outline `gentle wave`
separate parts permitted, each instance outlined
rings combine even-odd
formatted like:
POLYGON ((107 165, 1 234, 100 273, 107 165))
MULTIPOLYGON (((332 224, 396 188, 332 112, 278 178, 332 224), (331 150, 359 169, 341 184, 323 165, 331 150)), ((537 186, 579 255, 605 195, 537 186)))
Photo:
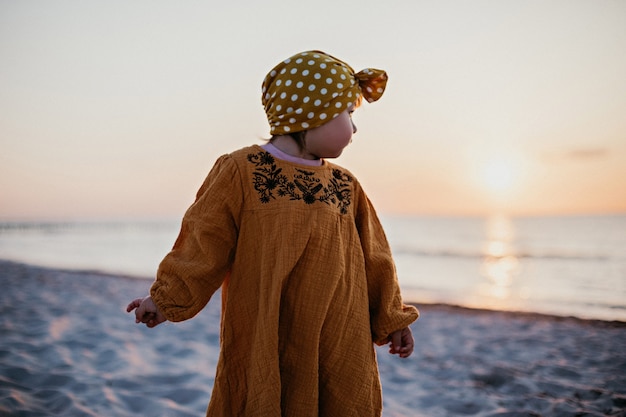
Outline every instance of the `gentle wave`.
POLYGON ((159 229, 169 229, 173 227, 178 227, 180 221, 162 221, 158 220, 152 221, 147 220, 145 221, 112 221, 108 222, 98 221, 87 221, 83 222, 71 221, 66 222, 60 221, 38 222, 27 221, 5 222, 0 222, 0 233, 13 232, 56 232, 79 231, 107 231, 123 229, 136 230, 134 229, 142 230, 158 228, 159 229))
POLYGON ((393 250, 394 255, 406 255, 418 257, 426 257, 430 258, 435 257, 446 258, 487 259, 503 259, 511 257, 519 259, 565 260, 604 261, 617 258, 606 255, 580 254, 537 253, 523 252, 508 253, 500 255, 495 255, 482 252, 470 252, 439 250, 420 250, 405 248, 397 248, 393 250))

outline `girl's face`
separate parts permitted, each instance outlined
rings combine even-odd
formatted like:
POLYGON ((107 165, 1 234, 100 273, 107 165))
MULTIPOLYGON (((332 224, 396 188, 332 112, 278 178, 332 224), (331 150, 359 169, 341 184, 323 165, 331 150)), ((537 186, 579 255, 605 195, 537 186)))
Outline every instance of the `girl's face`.
POLYGON ((335 158, 341 155, 342 151, 351 141, 352 135, 358 131, 352 120, 351 116, 354 111, 354 106, 341 113, 336 117, 327 123, 306 132, 306 152, 318 158, 335 158))

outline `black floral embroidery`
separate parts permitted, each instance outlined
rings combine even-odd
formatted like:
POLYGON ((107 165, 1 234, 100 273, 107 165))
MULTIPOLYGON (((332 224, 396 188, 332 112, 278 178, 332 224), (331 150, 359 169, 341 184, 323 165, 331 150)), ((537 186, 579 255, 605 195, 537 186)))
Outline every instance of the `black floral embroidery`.
POLYGON ((296 172, 291 181, 282 172, 282 168, 278 168, 272 155, 266 152, 261 152, 254 154, 249 154, 247 158, 249 162, 256 166, 253 176, 253 187, 259 194, 261 203, 269 203, 272 199, 276 199, 275 194, 280 197, 285 197, 291 200, 299 200, 307 204, 312 204, 320 202, 337 207, 342 214, 347 214, 351 201, 351 187, 352 177, 338 169, 333 169, 333 175, 328 184, 323 184, 320 179, 316 177, 314 171, 296 168, 296 172))
POLYGON ((266 152, 262 152, 255 154, 249 154, 247 158, 249 162, 253 163, 257 167, 254 173, 253 183, 254 187, 259 193, 261 202, 266 203, 275 198, 272 192, 281 184, 285 184, 287 181, 286 175, 281 174, 282 169, 276 167, 274 159, 272 155, 266 152))

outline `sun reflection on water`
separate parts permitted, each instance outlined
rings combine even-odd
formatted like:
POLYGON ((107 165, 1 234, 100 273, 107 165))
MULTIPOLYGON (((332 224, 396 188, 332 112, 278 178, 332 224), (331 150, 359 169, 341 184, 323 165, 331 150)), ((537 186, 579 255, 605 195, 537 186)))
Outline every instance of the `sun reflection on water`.
POLYGON ((519 273, 519 261, 515 254, 513 243, 515 238, 513 224, 508 217, 498 215, 490 217, 487 221, 486 228, 487 240, 485 246, 483 260, 481 266, 481 274, 486 280, 481 284, 480 293, 488 307, 499 308, 511 307, 512 288, 519 273))

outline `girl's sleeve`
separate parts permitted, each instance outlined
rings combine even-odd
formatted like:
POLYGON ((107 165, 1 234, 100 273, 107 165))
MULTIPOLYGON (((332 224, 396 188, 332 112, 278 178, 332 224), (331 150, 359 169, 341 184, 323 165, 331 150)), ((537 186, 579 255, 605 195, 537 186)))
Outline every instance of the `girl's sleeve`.
POLYGON ((370 322, 373 339, 376 344, 381 345, 388 343, 390 334, 396 331, 407 327, 418 318, 420 312, 413 306, 405 305, 402 300, 394 262, 388 242, 381 224, 370 201, 357 183, 357 192, 356 223, 359 234, 364 255, 369 298, 370 322))
POLYGON ((166 318, 171 321, 182 321, 195 316, 208 302, 211 297, 221 285, 233 262, 237 242, 240 214, 242 203, 242 184, 236 164, 231 157, 226 155, 219 158, 199 190, 195 201, 187 211, 183 219, 180 232, 172 250, 167 254, 159 266, 156 279, 151 288, 150 293, 155 303, 166 318))

